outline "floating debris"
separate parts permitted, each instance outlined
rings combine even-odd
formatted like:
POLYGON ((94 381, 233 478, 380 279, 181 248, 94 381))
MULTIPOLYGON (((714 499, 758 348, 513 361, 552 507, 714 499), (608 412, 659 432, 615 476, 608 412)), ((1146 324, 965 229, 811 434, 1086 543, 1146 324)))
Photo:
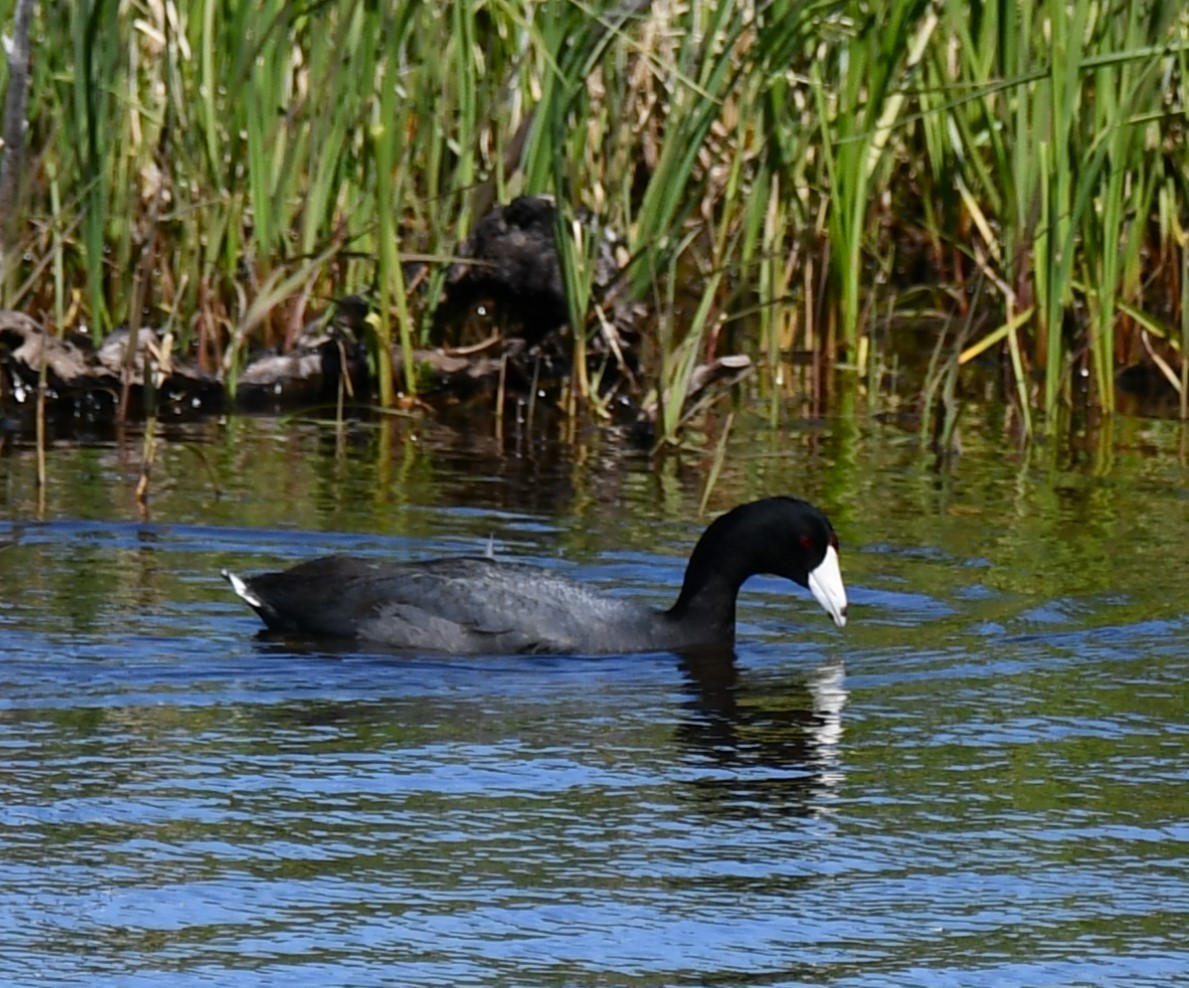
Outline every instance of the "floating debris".
POLYGON ((129 361, 126 356, 130 333, 117 329, 98 350, 82 337, 61 339, 47 333, 32 317, 10 310, 0 310, 0 405, 30 406, 35 402, 43 370, 45 375, 45 398, 47 413, 73 415, 91 422, 115 419, 124 387, 129 388, 129 408, 144 409, 146 400, 145 375, 149 373, 150 391, 157 413, 190 417, 221 412, 225 407, 225 392, 221 382, 192 363, 177 363, 170 358, 168 346, 159 334, 148 328, 138 330, 135 356, 129 361))

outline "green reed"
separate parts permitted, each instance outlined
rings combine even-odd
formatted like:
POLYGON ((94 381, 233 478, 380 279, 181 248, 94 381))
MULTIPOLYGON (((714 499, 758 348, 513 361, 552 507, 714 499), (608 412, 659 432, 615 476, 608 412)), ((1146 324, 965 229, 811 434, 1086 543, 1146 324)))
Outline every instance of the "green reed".
MULTIPOLYGON (((866 356, 883 350, 876 323, 895 329, 923 308, 969 327, 953 356, 955 396, 975 357, 1002 348, 1026 428, 1042 425, 1084 390, 1109 413, 1119 366, 1143 355, 1142 330, 1175 381, 1184 378, 1185 96, 1189 19, 1172 0, 1102 6, 1089 0, 872 0, 666 5, 567 0, 467 0, 451 5, 330 0, 316 5, 167 0, 125 5, 86 0, 65 17, 50 4, 37 7, 21 241, 3 305, 54 315, 60 329, 86 325, 96 337, 129 320, 141 290, 146 324, 175 323, 179 353, 194 347, 232 383, 249 347, 289 339, 335 296, 365 290, 381 304, 373 350, 387 402, 417 387, 412 348, 430 341, 431 313, 451 250, 489 206, 521 193, 550 192, 561 202, 561 258, 571 297, 575 366, 586 368, 594 240, 571 222, 584 208, 629 239, 631 290, 656 309, 644 368, 663 403, 661 434, 676 439, 693 371, 731 341, 782 381, 789 350, 810 350, 879 387, 866 356), (156 270, 138 290, 135 273, 151 239, 156 270), (392 347, 400 347, 403 380, 391 382, 392 347), (975 311, 967 285, 983 283, 975 311), (439 259, 419 272, 411 258, 439 259)), ((597 374, 569 392, 598 404, 597 374)), ((0 17, 8 25, 14 0, 0 0, 0 17)))

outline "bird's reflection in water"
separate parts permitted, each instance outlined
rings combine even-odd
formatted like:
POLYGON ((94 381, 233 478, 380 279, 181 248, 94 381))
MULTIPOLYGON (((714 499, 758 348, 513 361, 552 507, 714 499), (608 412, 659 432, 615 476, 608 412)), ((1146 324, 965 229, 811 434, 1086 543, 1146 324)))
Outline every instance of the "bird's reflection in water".
MULTIPOLYGON (((741 672, 733 651, 714 650, 676 658, 686 685, 675 740, 683 755, 671 775, 705 812, 754 819, 776 809, 781 815, 826 816, 846 774, 841 752, 844 711, 848 696, 842 660, 828 661, 814 668, 763 672, 746 665, 741 672)), ((254 642, 258 656, 313 659, 298 675, 304 687, 289 703, 269 707, 272 716, 310 725, 406 722, 412 711, 434 722, 446 711, 459 712, 459 693, 451 687, 440 697, 422 696, 413 705, 398 685, 412 674, 423 689, 427 678, 447 686, 456 679, 471 687, 480 673, 486 686, 475 695, 489 696, 491 684, 512 676, 500 693, 509 703, 523 687, 522 675, 539 666, 540 658, 516 657, 469 659, 431 658, 379 652, 361 653, 356 642, 304 642, 265 633, 254 642), (308 676, 323 660, 338 661, 325 685, 339 696, 308 696, 308 676), (375 690, 376 664, 401 666, 394 695, 375 690)))
POLYGON ((840 746, 843 733, 843 712, 848 698, 843 661, 831 660, 808 672, 764 676, 739 670, 732 652, 684 657, 681 664, 689 684, 689 700, 684 704, 687 715, 677 730, 677 738, 689 753, 688 763, 695 771, 689 788, 698 802, 717 814, 753 817, 777 808, 783 815, 814 816, 827 814, 845 775, 840 746))

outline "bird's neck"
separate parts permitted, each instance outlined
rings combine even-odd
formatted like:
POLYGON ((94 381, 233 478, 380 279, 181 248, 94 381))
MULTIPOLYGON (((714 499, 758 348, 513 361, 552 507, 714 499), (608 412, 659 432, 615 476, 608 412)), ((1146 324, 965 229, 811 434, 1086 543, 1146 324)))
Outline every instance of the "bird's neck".
POLYGON ((719 638, 733 639, 736 614, 736 601, 740 587, 749 574, 738 569, 732 556, 717 545, 719 539, 708 533, 712 537, 704 537, 696 547, 687 567, 681 592, 676 602, 666 614, 672 620, 714 630, 719 638))

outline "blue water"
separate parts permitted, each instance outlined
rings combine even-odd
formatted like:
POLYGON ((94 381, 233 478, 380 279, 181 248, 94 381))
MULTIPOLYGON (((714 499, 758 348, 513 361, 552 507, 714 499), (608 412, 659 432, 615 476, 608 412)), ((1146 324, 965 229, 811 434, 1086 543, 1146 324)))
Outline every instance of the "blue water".
MULTIPOLYGON (((493 534, 500 550, 661 604, 673 595, 700 523, 630 492, 589 514, 453 503, 407 481, 388 532, 361 506, 357 529, 341 524, 343 504, 282 525, 236 524, 257 496, 229 484, 232 505, 178 503, 144 521, 70 503, 0 531, 0 632, 0 983, 16 985, 510 985, 1168 986, 1189 981, 1189 670, 1183 550, 1164 556, 1158 586, 1145 561, 1186 509, 1182 495, 1156 490, 1161 525, 1147 509, 1114 515, 1112 573, 1097 580, 1066 557, 1068 514, 1041 509, 995 531, 947 509, 908 525, 842 500, 837 506, 853 603, 851 625, 837 632, 805 593, 773 579, 750 584, 742 607, 743 635, 733 662, 658 655, 601 658, 417 658, 269 642, 217 575, 223 565, 250 569, 336 550, 411 556, 461 550, 493 534), (645 520, 626 531, 624 509, 645 520)), ((995 515, 1001 504, 981 491, 968 510, 995 515)))

